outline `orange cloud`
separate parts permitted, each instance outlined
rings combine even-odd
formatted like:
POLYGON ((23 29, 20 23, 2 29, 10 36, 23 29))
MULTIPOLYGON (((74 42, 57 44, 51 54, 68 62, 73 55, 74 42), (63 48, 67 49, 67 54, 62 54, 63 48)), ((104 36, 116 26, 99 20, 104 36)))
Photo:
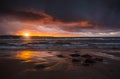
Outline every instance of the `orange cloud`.
MULTIPOLYGON (((95 28, 99 29, 99 27, 95 24, 88 20, 89 21, 85 20, 75 21, 65 22, 61 20, 57 19, 56 19, 52 16, 49 15, 42 11, 37 11, 30 9, 32 10, 17 10, 9 12, 7 17, 2 17, 8 20, 9 25, 13 26, 7 28, 12 28, 14 26, 16 28, 15 30, 11 30, 10 33, 18 35, 22 35, 26 33, 30 33, 31 36, 76 36, 80 34, 76 32, 80 32, 83 29, 97 29, 95 28), (19 27, 20 29, 17 28, 19 27)), ((9 29, 8 30, 9 32, 9 29)))

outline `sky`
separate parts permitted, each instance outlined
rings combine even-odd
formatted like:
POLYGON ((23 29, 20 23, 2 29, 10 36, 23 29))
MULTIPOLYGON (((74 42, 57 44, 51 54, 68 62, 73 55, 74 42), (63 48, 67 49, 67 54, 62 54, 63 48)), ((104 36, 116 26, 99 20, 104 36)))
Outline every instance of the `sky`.
POLYGON ((22 35, 26 33, 28 33, 34 36, 53 36, 60 37, 58 36, 71 37, 119 37, 120 35, 120 0, 0 0, 0 35, 22 35))

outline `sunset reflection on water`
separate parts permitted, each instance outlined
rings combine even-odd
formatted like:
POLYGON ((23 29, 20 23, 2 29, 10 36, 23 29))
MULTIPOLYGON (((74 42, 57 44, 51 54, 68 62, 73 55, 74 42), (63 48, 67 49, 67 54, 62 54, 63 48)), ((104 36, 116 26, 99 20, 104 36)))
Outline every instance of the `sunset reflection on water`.
POLYGON ((34 55, 34 53, 30 51, 19 51, 21 52, 17 53, 16 57, 23 60, 27 62, 31 61, 31 59, 34 55))
POLYGON ((24 51, 20 51, 16 54, 16 58, 24 61, 25 62, 35 62, 36 60, 36 62, 43 59, 44 58, 52 56, 55 56, 52 54, 50 54, 46 51, 32 51, 26 50, 24 51))

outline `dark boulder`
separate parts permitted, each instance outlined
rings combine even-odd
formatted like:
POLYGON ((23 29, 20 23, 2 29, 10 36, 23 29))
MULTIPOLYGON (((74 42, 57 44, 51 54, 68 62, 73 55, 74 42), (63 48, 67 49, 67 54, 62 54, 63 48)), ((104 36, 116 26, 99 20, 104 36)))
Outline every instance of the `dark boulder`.
POLYGON ((81 57, 88 58, 92 58, 92 56, 87 54, 86 55, 82 55, 81 57))
POLYGON ((49 67, 45 64, 39 64, 35 66, 35 69, 43 69, 47 67, 49 67))
POLYGON ((93 59, 92 59, 89 58, 85 60, 84 63, 87 63, 92 64, 97 62, 93 59))
POLYGON ((94 58, 94 60, 101 62, 104 60, 101 58, 96 58, 98 57, 94 58))
POLYGON ((73 64, 75 62, 80 62, 80 59, 72 59, 73 64))
POLYGON ((80 57, 80 54, 74 53, 75 54, 70 54, 71 57, 80 57))
POLYGON ((65 56, 61 55, 55 55, 60 58, 65 58, 65 56))
POLYGON ((88 63, 84 63, 81 65, 86 66, 90 66, 90 64, 88 63))

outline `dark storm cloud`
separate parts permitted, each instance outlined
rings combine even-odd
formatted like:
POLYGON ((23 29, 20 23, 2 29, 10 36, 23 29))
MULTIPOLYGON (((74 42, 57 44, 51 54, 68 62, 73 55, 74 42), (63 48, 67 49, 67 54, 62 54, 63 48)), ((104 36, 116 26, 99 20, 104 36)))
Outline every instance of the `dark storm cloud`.
POLYGON ((47 9, 46 12, 54 16, 57 16, 57 18, 62 19, 64 21, 82 20, 89 20, 96 23, 106 27, 119 27, 120 23, 119 20, 120 22, 120 0, 64 0, 66 1, 61 0, 57 1, 59 0, 49 0, 49 2, 47 6, 47 7, 51 7, 49 8, 45 8, 47 9))
POLYGON ((22 8, 28 8, 41 9, 41 10, 45 8, 45 0, 0 0, 0 8, 3 9, 9 9, 22 8))
POLYGON ((35 25, 35 23, 39 24, 43 23, 50 26, 52 24, 64 30, 69 31, 74 31, 79 32, 79 30, 84 28, 87 29, 92 29, 96 27, 97 26, 93 23, 88 21, 83 20, 77 21, 71 21, 65 22, 61 20, 57 19, 54 18, 54 17, 47 14, 41 11, 39 11, 31 9, 17 10, 13 9, 15 10, 10 9, 12 10, 5 10, 0 13, 1 15, 1 19, 0 19, 2 22, 3 18, 6 19, 7 17, 7 20, 12 21, 12 20, 14 21, 29 22, 34 23, 35 25))
MULTIPOLYGON (((5 30, 0 30, 1 33, 7 32, 6 31, 5 29, 9 30, 9 28, 5 27, 5 23, 2 22, 3 19, 7 19, 4 17, 8 16, 14 19, 16 19, 20 21, 31 21, 29 22, 35 21, 38 23, 44 19, 45 21, 43 22, 48 22, 48 24, 52 24, 51 23, 56 25, 61 29, 65 31, 72 32, 80 32, 84 29, 88 29, 86 30, 89 31, 92 29, 94 30, 98 29, 102 30, 107 33, 107 30, 118 31, 120 31, 120 0, 0 0, 0 17, 1 15, 0 21, 1 23, 0 28, 5 30), (90 26, 89 24, 84 27, 85 26, 80 23, 85 21, 90 22, 90 26), (31 11, 29 10, 30 8, 31 10, 31 11)), ((14 28, 18 29, 15 27, 14 27, 14 28)), ((92 30, 91 32, 93 32, 92 30)), ((8 17, 7 18, 8 20, 8 17)))
POLYGON ((0 13, 2 17, 3 16, 10 16, 17 19, 22 20, 31 20, 32 21, 41 19, 45 18, 49 18, 51 17, 43 12, 39 11, 35 11, 31 9, 26 10, 28 9, 21 10, 17 10, 13 9, 14 10, 10 9, 12 10, 5 10, 0 13))

